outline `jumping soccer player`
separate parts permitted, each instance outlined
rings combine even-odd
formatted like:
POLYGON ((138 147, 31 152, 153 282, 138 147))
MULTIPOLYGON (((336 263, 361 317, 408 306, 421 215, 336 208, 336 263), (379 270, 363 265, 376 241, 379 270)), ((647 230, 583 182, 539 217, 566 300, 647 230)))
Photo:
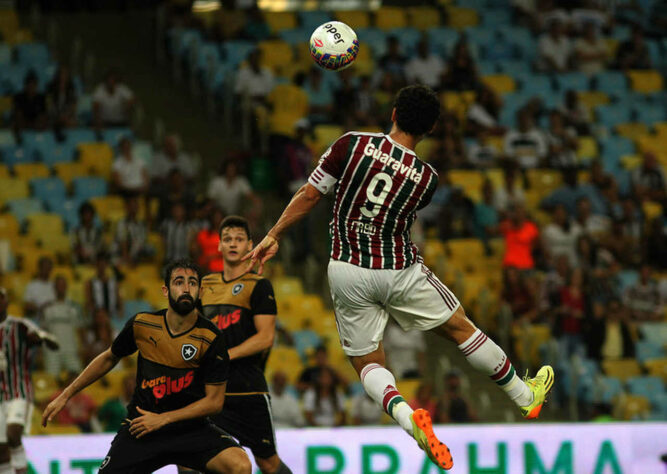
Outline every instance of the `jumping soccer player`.
POLYGON ((417 144, 435 125, 440 109, 438 98, 430 88, 422 85, 404 87, 397 95, 391 117, 393 125, 389 134, 350 132, 342 136, 326 151, 305 185, 299 189, 265 238, 245 258, 258 265, 260 275, 264 263, 276 254, 280 238, 289 227, 310 212, 324 194, 334 190, 335 201, 330 229, 332 245, 328 276, 341 345, 356 370, 367 393, 412 436, 435 464, 449 470, 454 464, 449 449, 435 437, 429 415, 424 409, 412 410, 397 390, 394 376, 386 368, 382 337, 388 318, 392 317, 405 329, 431 330, 455 342, 473 367, 490 376, 519 407, 524 418, 536 418, 554 381, 553 371, 550 366, 541 367, 535 378, 521 380, 504 352, 468 319, 457 298, 424 264, 410 238, 410 228, 416 218, 416 211, 427 205, 433 196, 438 179, 436 171, 417 157, 414 150, 417 144))
POLYGON ((250 272, 252 268, 247 261, 241 261, 242 257, 253 248, 247 219, 237 216, 227 216, 219 226, 220 240, 219 247, 224 263, 224 272, 211 273, 202 279, 201 299, 204 315, 218 326, 229 349, 230 365, 226 402, 221 413, 212 418, 215 423, 236 438, 242 445, 250 448, 257 464, 263 474, 291 474, 291 470, 282 462, 277 453, 268 387, 264 374, 264 369, 274 340, 277 308, 272 286, 269 280, 250 272))
POLYGON ((95 358, 73 382, 43 411, 42 422, 44 426, 55 417, 71 397, 103 376, 116 365, 120 358, 131 355, 138 350, 137 377, 136 389, 128 408, 128 418, 112 442, 111 447, 99 470, 102 474, 139 474, 150 473, 165 465, 176 464, 207 472, 221 473, 250 474, 251 464, 245 452, 229 435, 211 423, 207 417, 219 412, 223 406, 229 363, 227 348, 218 329, 196 310, 200 286, 200 275, 196 267, 188 261, 176 261, 166 265, 162 292, 168 300, 168 308, 154 313, 139 313, 129 320, 110 348, 95 358))

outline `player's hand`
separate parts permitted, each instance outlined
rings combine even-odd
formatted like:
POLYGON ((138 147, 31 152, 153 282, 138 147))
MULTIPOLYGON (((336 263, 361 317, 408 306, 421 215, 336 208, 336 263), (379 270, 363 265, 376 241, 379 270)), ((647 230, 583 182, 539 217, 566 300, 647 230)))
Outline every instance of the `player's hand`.
POLYGON ((137 406, 137 411, 143 416, 136 417, 131 421, 129 430, 132 435, 139 438, 151 432, 159 430, 162 427, 167 424, 165 417, 161 414, 154 413, 144 410, 137 406))
POLYGON ((56 415, 64 408, 69 399, 65 392, 61 392, 61 394, 48 404, 43 413, 42 418, 42 426, 46 427, 48 422, 51 422, 56 415))
POLYGON ((256 247, 242 258, 243 261, 250 259, 251 264, 251 268, 254 268, 257 263, 259 263, 258 274, 262 275, 263 271, 264 263, 273 257, 277 252, 279 248, 278 240, 268 234, 256 247))

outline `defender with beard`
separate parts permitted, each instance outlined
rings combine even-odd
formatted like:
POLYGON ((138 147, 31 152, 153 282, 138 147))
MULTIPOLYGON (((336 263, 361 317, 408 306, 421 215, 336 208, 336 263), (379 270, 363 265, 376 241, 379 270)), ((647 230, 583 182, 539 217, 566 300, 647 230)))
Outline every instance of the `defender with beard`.
POLYGON ((42 420, 44 426, 55 417, 71 397, 101 377, 114 367, 120 358, 131 355, 138 350, 136 390, 128 407, 128 418, 114 439, 108 454, 100 467, 100 473, 150 473, 165 465, 176 464, 207 472, 251 474, 251 466, 247 455, 229 435, 211 423, 208 417, 220 411, 223 405, 229 368, 227 348, 218 329, 195 309, 199 297, 200 275, 195 266, 187 261, 175 261, 166 266, 163 293, 168 300, 168 308, 154 313, 139 313, 129 320, 110 348, 94 359, 71 385, 45 409, 42 420))

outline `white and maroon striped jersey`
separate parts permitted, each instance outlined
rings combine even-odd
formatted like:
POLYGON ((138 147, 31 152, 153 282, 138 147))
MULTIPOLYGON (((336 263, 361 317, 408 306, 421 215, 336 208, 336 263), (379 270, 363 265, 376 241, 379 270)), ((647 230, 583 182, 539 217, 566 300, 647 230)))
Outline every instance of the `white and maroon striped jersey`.
POLYGON ((371 133, 349 132, 338 139, 323 155, 318 165, 309 178, 309 183, 325 194, 334 189, 335 201, 330 229, 332 241, 331 258, 367 268, 378 269, 400 269, 408 267, 417 261, 418 251, 410 237, 410 229, 416 218, 416 211, 429 203, 437 186, 438 177, 435 170, 416 156, 415 152, 393 141, 388 135, 371 133))
POLYGON ((8 316, 0 325, 0 401, 4 401, 16 399, 22 399, 33 400, 33 391, 30 370, 33 352, 28 341, 28 333, 39 331, 38 327, 29 320, 8 316))

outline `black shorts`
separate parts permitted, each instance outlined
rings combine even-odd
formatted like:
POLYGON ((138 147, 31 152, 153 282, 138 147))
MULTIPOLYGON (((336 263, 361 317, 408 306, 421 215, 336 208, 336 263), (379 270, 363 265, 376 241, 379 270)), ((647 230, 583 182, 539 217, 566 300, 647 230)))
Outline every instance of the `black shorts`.
POLYGON ((230 436, 218 427, 210 423, 203 423, 200 425, 179 429, 160 430, 146 435, 141 438, 137 438, 130 434, 128 424, 122 426, 113 440, 110 449, 99 470, 100 474, 147 474, 167 465, 175 464, 198 470, 203 472, 207 463, 220 452, 228 448, 240 446, 230 436))
POLYGON ((269 395, 261 394, 257 395, 227 395, 225 399, 222 412, 212 417, 213 422, 225 431, 235 437, 242 446, 248 447, 256 458, 267 459, 277 454, 274 428, 272 419, 269 395))

